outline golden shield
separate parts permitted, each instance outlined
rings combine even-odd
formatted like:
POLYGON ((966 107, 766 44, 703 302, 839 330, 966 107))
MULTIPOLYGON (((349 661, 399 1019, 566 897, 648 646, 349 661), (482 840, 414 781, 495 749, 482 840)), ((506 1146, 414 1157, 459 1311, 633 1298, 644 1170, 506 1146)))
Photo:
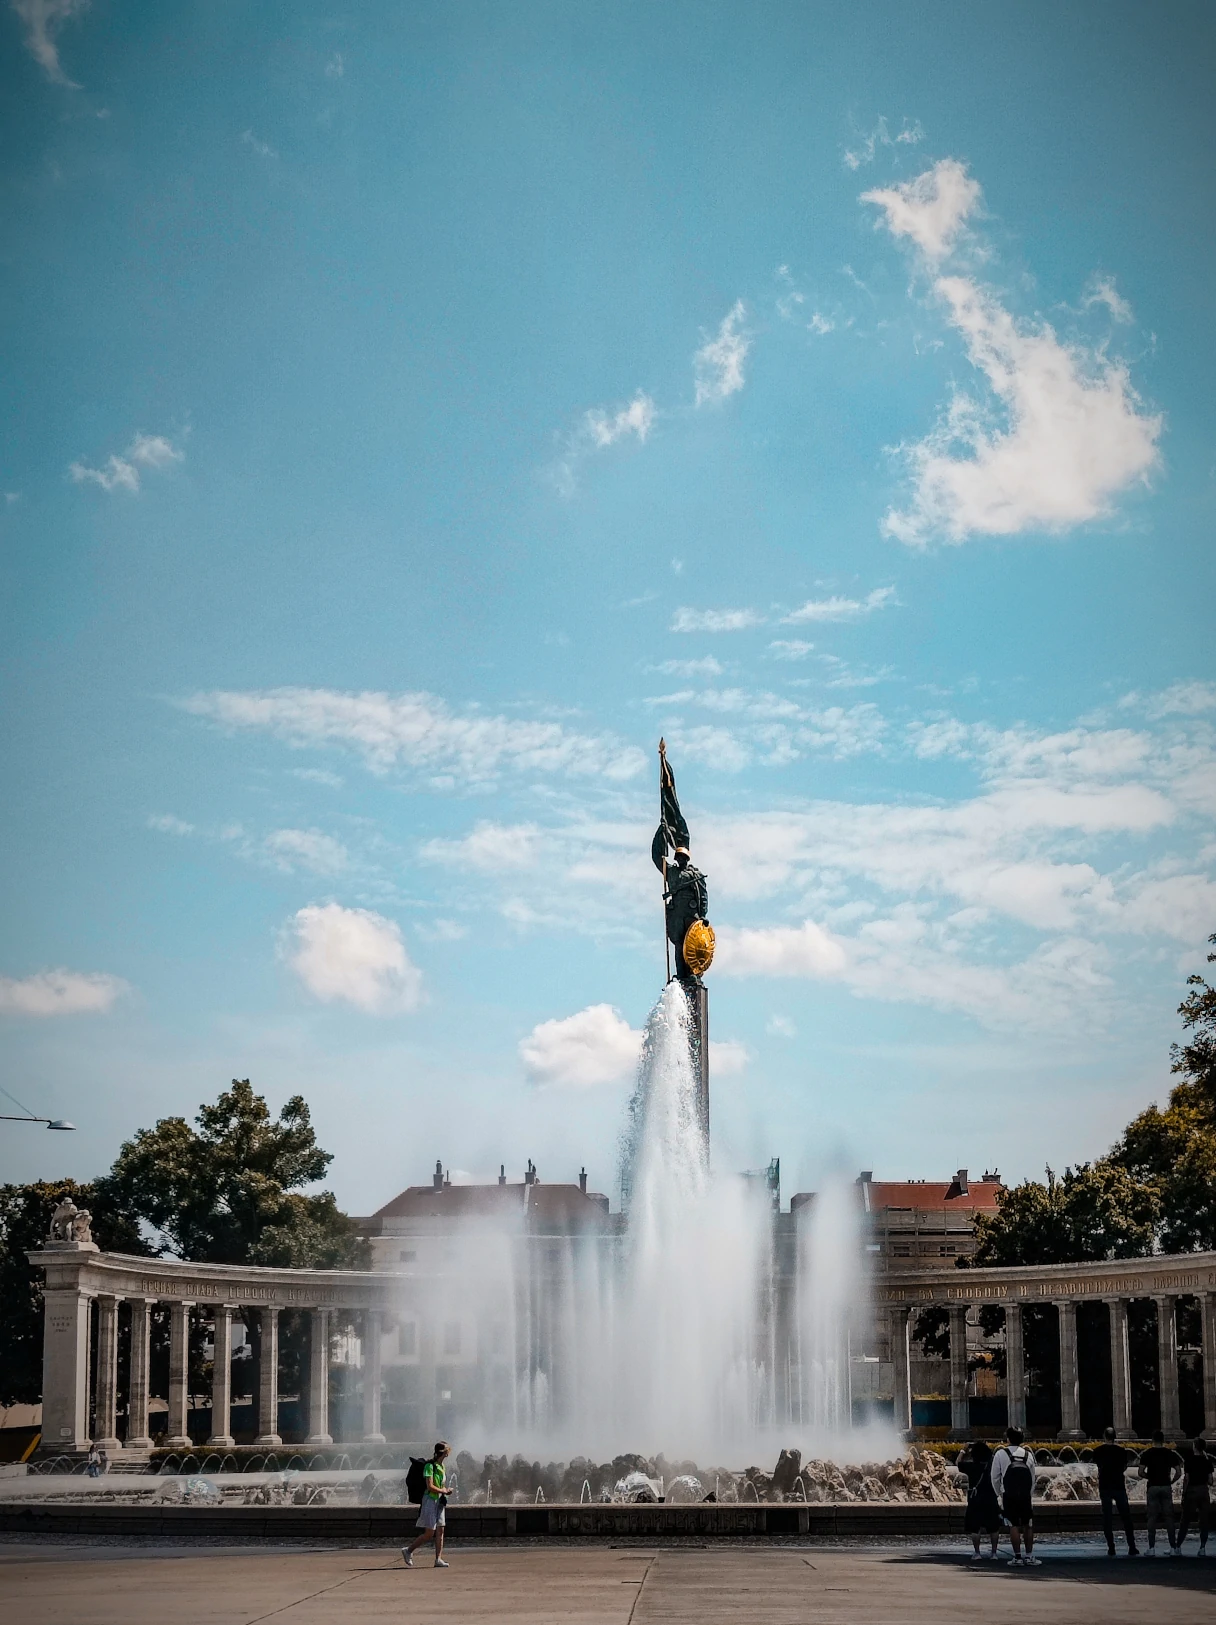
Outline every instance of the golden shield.
POLYGON ((689 928, 684 939, 682 950, 685 961, 694 974, 699 977, 710 967, 713 959, 716 941, 713 929, 706 921, 696 920, 689 928))

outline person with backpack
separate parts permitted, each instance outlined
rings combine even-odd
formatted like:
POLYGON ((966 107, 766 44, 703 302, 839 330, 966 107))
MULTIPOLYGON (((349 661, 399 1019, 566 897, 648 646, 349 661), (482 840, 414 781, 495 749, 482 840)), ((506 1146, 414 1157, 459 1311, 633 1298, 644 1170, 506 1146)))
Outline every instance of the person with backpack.
POLYGON ((1103 1525, 1109 1557, 1115 1557, 1114 1512, 1118 1510, 1127 1542, 1127 1555, 1132 1558, 1140 1555, 1136 1544, 1132 1516, 1128 1500, 1125 1475, 1134 1458, 1132 1453, 1116 1443, 1116 1429, 1109 1425, 1104 1431, 1104 1442, 1093 1450, 1092 1457, 1098 1469, 1098 1485, 1103 1517, 1103 1525))
POLYGON ((1180 1553, 1187 1536, 1190 1521, 1197 1522, 1199 1538, 1198 1557, 1205 1557, 1210 1518, 1210 1487, 1216 1467, 1216 1457, 1209 1453, 1204 1438, 1198 1435, 1192 1442, 1190 1450, 1184 1458, 1185 1475, 1184 1480, 1181 1517, 1178 1538, 1178 1549, 1180 1553))
POLYGON ((1146 1480, 1147 1526, 1148 1547, 1150 1554, 1154 1552, 1158 1523, 1165 1522, 1171 1556, 1179 1556, 1177 1529, 1173 1499, 1173 1485, 1183 1473, 1184 1464, 1180 1455, 1166 1445, 1165 1434, 1160 1428, 1152 1434, 1152 1446, 1141 1455, 1138 1476, 1146 1480))
MULTIPOLYGON (((439 1441, 436 1445, 432 1457, 421 1466, 421 1485, 414 1484, 420 1491, 420 1506, 417 1528, 421 1531, 409 1546, 402 1549, 405 1567, 413 1568, 413 1553, 424 1544, 433 1540, 435 1545, 435 1568, 445 1568, 449 1566, 442 1556, 445 1530, 446 1499, 450 1492, 446 1486, 444 1462, 451 1450, 447 1442, 439 1441)), ((407 1476, 407 1490, 412 1494, 410 1480, 419 1464, 412 1458, 410 1472, 407 1476)))
POLYGON ((1032 1500, 1036 1477, 1036 1468, 1034 1454, 1025 1447, 1023 1431, 1011 1426, 1006 1432, 1007 1443, 996 1452, 992 1460, 991 1479, 993 1489, 1001 1505, 1005 1520, 1009 1525, 1014 1556, 1009 1561, 1010 1565, 1039 1566, 1041 1560, 1033 1556, 1033 1517, 1032 1500), (1023 1539, 1025 1543, 1025 1557, 1021 1551, 1023 1539))
POLYGON ((956 1464, 966 1475, 968 1482, 968 1495, 964 1529, 972 1538, 975 1561, 980 1559, 981 1535, 986 1533, 990 1538, 992 1559, 997 1557, 1001 1519, 1000 1508, 991 1478, 992 1450, 985 1440, 975 1440, 959 1456, 956 1464))

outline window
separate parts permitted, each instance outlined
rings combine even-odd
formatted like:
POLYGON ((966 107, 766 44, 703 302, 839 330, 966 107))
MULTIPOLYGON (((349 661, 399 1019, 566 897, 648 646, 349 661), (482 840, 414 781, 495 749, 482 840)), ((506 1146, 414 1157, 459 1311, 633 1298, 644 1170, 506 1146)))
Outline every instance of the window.
POLYGON ((405 1358, 415 1358, 417 1354, 417 1324, 413 1321, 406 1321, 401 1323, 398 1329, 398 1354, 405 1358))
POLYGON ((897 1257, 911 1257, 911 1244, 907 1242, 897 1242, 893 1244, 893 1255, 897 1257))
POLYGON ((443 1352, 445 1356, 458 1355, 461 1350, 461 1327, 459 1322, 454 1321, 445 1323, 443 1331, 443 1352))
POLYGON ((417 1252, 413 1250, 401 1250, 398 1256, 399 1262, 414 1262, 417 1258, 417 1252))

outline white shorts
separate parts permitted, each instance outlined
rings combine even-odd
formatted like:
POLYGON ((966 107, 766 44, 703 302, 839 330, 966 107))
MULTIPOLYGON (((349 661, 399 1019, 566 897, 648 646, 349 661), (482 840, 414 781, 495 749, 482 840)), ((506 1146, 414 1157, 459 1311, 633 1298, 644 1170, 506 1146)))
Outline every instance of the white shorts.
POLYGON ((428 1495, 423 1499, 416 1527, 426 1530, 432 1530, 436 1528, 445 1526, 446 1505, 444 1501, 428 1495))

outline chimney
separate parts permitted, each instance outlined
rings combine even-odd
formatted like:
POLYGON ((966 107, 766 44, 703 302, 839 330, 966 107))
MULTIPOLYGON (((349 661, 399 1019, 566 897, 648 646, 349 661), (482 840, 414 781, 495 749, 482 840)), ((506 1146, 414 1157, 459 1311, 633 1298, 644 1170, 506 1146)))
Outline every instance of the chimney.
POLYGON ((525 1172, 524 1181, 525 1185, 531 1187, 536 1181, 536 1169, 531 1159, 529 1157, 525 1172))
POLYGON ((968 1183, 968 1169, 958 1169, 955 1175, 955 1182, 958 1186, 960 1195, 965 1195, 969 1194, 968 1183))
POLYGON ((505 1163, 500 1166, 500 1171, 498 1179, 499 1186, 505 1186, 506 1182, 505 1167, 505 1163))
POLYGON ((587 1173, 585 1167, 580 1170, 579 1185, 581 1193, 585 1195, 587 1191, 587 1173))
POLYGON ((440 1160, 437 1160, 433 1177, 433 1189, 436 1191, 442 1191, 444 1184, 444 1180, 442 1164, 440 1160))

